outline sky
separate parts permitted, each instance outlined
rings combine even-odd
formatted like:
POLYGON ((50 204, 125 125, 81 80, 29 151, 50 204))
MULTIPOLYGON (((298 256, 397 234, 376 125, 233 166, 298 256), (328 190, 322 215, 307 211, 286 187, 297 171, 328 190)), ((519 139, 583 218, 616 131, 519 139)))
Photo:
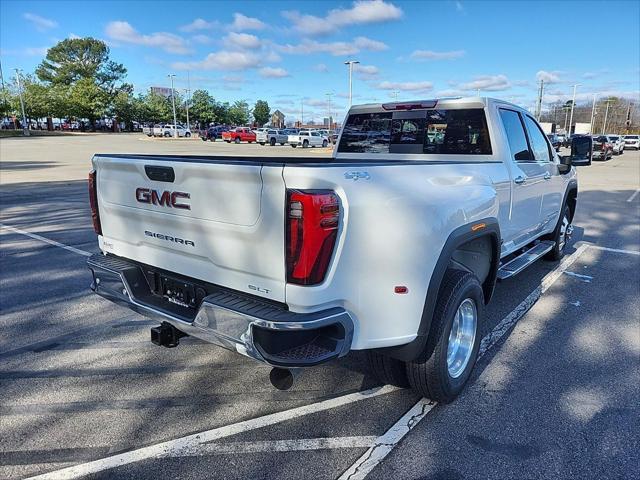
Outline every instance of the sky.
POLYGON ((473 1, 265 1, 190 2, 186 1, 59 1, 41 2, 0 0, 0 59, 6 79, 16 67, 32 73, 52 45, 65 38, 91 36, 105 41, 110 47, 112 59, 127 66, 127 80, 141 93, 153 86, 169 86, 168 73, 176 74, 176 89, 206 89, 219 101, 264 99, 287 115, 287 120, 298 120, 304 104, 304 120, 318 120, 331 114, 340 120, 348 104, 349 76, 345 60, 358 60, 353 77, 353 104, 457 96, 490 96, 506 99, 530 109, 535 105, 539 79, 545 80, 545 103, 572 98, 573 85, 578 83, 576 101, 590 101, 594 96, 620 95, 640 103, 640 1, 493 2, 473 1))

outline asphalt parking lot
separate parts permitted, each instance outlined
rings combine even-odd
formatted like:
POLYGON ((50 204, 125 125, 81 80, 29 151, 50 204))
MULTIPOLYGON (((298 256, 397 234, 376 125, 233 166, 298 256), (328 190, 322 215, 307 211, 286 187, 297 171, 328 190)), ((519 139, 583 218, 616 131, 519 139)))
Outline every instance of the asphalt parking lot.
POLYGON ((368 371, 363 356, 355 352, 337 362, 305 371, 288 392, 274 390, 268 379, 269 368, 192 338, 184 339, 175 350, 153 346, 148 339, 152 322, 90 294, 86 256, 99 251, 90 220, 85 178, 94 152, 330 156, 330 150, 202 142, 198 140, 151 140, 138 135, 93 135, 0 139, 0 329, 0 477, 87 478, 358 479, 591 478, 640 478, 640 408, 640 152, 634 151, 579 169, 579 194, 574 236, 567 255, 561 263, 538 262, 523 273, 499 285, 487 313, 482 354, 467 390, 451 405, 434 405, 406 391, 378 385, 368 371))

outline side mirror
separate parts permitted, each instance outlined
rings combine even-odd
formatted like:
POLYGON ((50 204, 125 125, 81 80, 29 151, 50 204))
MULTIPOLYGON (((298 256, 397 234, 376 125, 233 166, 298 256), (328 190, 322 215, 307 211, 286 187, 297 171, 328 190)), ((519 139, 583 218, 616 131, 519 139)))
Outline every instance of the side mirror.
POLYGON ((574 136, 571 141, 571 154, 569 158, 570 165, 577 166, 588 166, 592 164, 593 140, 591 136, 574 136))

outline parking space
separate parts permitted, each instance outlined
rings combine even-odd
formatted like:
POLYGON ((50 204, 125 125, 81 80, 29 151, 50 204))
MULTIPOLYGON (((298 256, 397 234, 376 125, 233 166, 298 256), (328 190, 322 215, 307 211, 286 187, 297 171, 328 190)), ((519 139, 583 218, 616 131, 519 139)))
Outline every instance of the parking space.
POLYGON ((378 386, 368 371, 363 355, 355 352, 338 361, 302 372, 290 391, 275 391, 268 380, 269 368, 193 338, 185 338, 177 349, 163 349, 148 342, 149 330, 155 323, 89 294, 86 254, 98 251, 90 221, 85 180, 92 151, 260 155, 330 155, 330 149, 300 149, 207 143, 194 140, 148 140, 139 136, 84 136, 1 141, 0 302, 2 306, 0 348, 0 478, 20 478, 52 472, 48 478, 167 478, 253 478, 465 478, 577 478, 634 477, 640 460, 637 434, 640 339, 640 197, 640 155, 634 151, 581 170, 576 229, 569 253, 561 263, 538 262, 519 276, 499 284, 483 329, 483 353, 471 382, 461 397, 450 405, 434 405, 405 390, 378 386))

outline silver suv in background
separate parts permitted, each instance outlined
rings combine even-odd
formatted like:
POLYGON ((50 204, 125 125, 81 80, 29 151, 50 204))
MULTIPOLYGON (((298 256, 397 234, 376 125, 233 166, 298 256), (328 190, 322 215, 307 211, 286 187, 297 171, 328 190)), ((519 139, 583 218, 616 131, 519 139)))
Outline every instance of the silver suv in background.
POLYGON ((613 153, 615 155, 619 155, 623 153, 624 151, 624 140, 622 136, 618 135, 616 135, 608 134, 607 136, 609 140, 612 145, 613 153))
POLYGON ((624 138, 624 149, 630 149, 639 150, 640 148, 640 136, 638 135, 625 135, 624 138))

